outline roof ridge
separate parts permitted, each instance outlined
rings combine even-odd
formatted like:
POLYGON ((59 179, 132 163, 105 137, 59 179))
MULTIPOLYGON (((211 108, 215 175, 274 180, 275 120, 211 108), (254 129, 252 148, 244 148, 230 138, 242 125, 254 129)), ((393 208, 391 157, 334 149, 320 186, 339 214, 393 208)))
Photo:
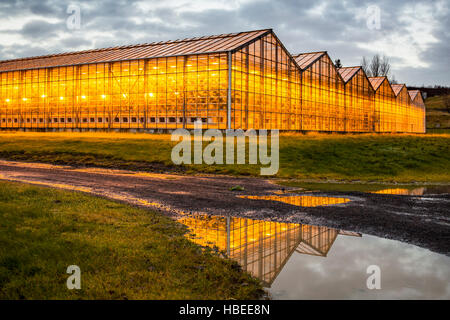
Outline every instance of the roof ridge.
POLYGON ((312 54, 323 53, 327 53, 327 51, 326 50, 320 51, 306 52, 294 54, 292 54, 293 57, 297 57, 304 54, 312 54))
POLYGON ((362 68, 362 66, 349 66, 345 67, 341 67, 337 69, 341 69, 356 68, 362 68))
POLYGON ((101 48, 89 49, 77 51, 64 52, 53 54, 17 58, 4 60, 0 60, 0 64, 10 62, 48 58, 55 57, 67 56, 81 54, 86 54, 96 52, 108 51, 124 49, 129 48, 137 48, 154 46, 164 44, 180 43, 187 42, 200 41, 206 38, 210 39, 223 38, 228 38, 239 35, 243 34, 254 33, 265 31, 274 31, 270 28, 265 28, 267 29, 262 29, 246 31, 225 34, 221 34, 205 36, 200 36, 188 38, 174 40, 160 41, 156 41, 148 43, 134 44, 118 46, 114 46, 101 48))

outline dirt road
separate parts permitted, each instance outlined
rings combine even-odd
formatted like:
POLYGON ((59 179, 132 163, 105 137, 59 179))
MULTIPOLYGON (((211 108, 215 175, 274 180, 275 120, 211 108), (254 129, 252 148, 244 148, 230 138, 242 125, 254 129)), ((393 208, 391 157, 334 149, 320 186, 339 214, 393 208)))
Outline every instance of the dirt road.
MULTIPOLYGON (((278 201, 258 200, 238 197, 245 195, 275 195, 284 189, 270 181, 256 178, 239 178, 219 176, 197 176, 138 173, 130 171, 75 167, 5 161, 0 161, 0 179, 23 182, 85 192, 159 210, 166 214, 175 215, 186 213, 202 213, 216 215, 229 215, 257 219, 320 225, 369 234, 411 243, 450 256, 450 195, 404 196, 350 192, 304 193, 309 196, 335 196, 349 198, 350 202, 329 206, 301 207, 278 201), (244 191, 231 191, 230 187, 241 185, 244 191)), ((282 196, 299 195, 290 190, 282 196)))

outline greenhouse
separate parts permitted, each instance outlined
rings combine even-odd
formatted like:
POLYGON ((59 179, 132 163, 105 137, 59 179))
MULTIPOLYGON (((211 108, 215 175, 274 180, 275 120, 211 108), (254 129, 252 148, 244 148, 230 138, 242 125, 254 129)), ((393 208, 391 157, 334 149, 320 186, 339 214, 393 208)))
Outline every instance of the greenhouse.
POLYGON ((0 128, 18 130, 133 130, 151 132, 184 128, 191 129, 196 121, 202 121, 204 129, 275 129, 295 131, 361 132, 424 132, 423 120, 424 116, 423 100, 413 103, 406 88, 400 90, 398 100, 388 81, 368 80, 361 68, 338 70, 326 52, 320 52, 291 55, 271 29, 253 31, 109 48, 0 61, 0 128))
POLYGON ((369 79, 375 92, 374 107, 374 116, 375 132, 395 132, 395 126, 396 114, 394 113, 396 101, 396 97, 394 92, 387 78, 388 77, 370 77, 369 79))
POLYGON ((371 132, 375 131, 374 104, 374 95, 375 93, 371 84, 362 67, 359 66, 355 67, 345 67, 338 69, 345 83, 345 113, 346 117, 345 126, 345 131, 352 132, 371 132))
POLYGON ((344 82, 337 69, 332 61, 326 52, 317 52, 313 53, 306 53, 295 55, 294 57, 302 72, 301 95, 301 118, 300 125, 301 130, 328 131, 345 131, 345 107, 344 82))
POLYGON ((421 92, 418 90, 412 90, 408 91, 411 101, 410 105, 411 107, 411 123, 414 127, 414 132, 420 133, 425 132, 426 128, 425 107, 424 101, 421 92))

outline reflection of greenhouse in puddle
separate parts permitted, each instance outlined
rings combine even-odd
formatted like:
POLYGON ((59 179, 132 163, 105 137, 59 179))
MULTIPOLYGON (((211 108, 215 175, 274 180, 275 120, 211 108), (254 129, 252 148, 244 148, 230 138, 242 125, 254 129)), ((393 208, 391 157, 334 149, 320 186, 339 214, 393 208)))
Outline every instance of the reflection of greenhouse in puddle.
POLYGON ((269 195, 267 196, 241 196, 241 198, 245 198, 255 200, 277 201, 297 206, 306 207, 325 206, 329 205, 333 205, 346 203, 352 200, 342 197, 315 196, 311 196, 309 195, 305 196, 301 195, 291 196, 287 196, 269 195))
POLYGON ((402 188, 390 188, 374 191, 371 193, 382 194, 397 195, 401 195, 420 196, 428 194, 437 194, 450 193, 450 186, 446 185, 442 185, 444 186, 433 186, 421 187, 412 189, 402 188))
POLYGON ((387 188, 389 189, 384 189, 376 191, 371 192, 373 193, 380 194, 402 195, 423 195, 426 189, 424 188, 409 189, 403 188, 387 188))
POLYGON ((270 286, 291 256, 295 252, 302 254, 321 256, 326 256, 338 235, 361 236, 357 233, 340 231, 335 229, 324 227, 290 223, 284 223, 256 220, 241 218, 198 215, 182 217, 179 221, 187 226, 190 231, 191 240, 198 244, 203 246, 216 247, 220 250, 226 252, 228 257, 238 262, 244 269, 263 281, 266 286, 270 286))

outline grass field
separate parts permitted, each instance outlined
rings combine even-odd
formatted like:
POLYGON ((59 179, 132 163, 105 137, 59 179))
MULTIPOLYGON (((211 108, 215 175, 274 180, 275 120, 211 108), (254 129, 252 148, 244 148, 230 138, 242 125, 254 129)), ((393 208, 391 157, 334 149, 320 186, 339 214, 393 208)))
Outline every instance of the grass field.
MULTIPOLYGON (((338 135, 316 134, 307 135, 295 134, 282 134, 280 138, 280 169, 276 177, 283 178, 326 180, 333 179, 338 180, 385 181, 406 182, 418 181, 425 182, 450 182, 450 134, 424 135, 338 135)), ((171 160, 171 149, 177 143, 170 141, 170 135, 150 134, 86 133, 5 133, 0 133, 0 158, 5 159, 75 165, 109 167, 137 170, 180 171, 187 173, 205 173, 260 176, 260 165, 191 165, 175 166, 171 160)))
POLYGON ((449 110, 445 108, 444 101, 444 96, 436 96, 425 99, 426 109, 426 113, 427 131, 439 133, 446 132, 446 133, 450 132, 450 115, 449 110))
POLYGON ((233 262, 221 258, 210 250, 202 249, 184 237, 185 229, 178 223, 157 213, 78 193, 14 183, 0 182, 0 299, 231 299, 258 299, 262 293, 259 282, 245 273, 233 262), (81 290, 68 290, 66 286, 68 275, 66 270, 69 265, 78 265, 81 270, 81 290))

